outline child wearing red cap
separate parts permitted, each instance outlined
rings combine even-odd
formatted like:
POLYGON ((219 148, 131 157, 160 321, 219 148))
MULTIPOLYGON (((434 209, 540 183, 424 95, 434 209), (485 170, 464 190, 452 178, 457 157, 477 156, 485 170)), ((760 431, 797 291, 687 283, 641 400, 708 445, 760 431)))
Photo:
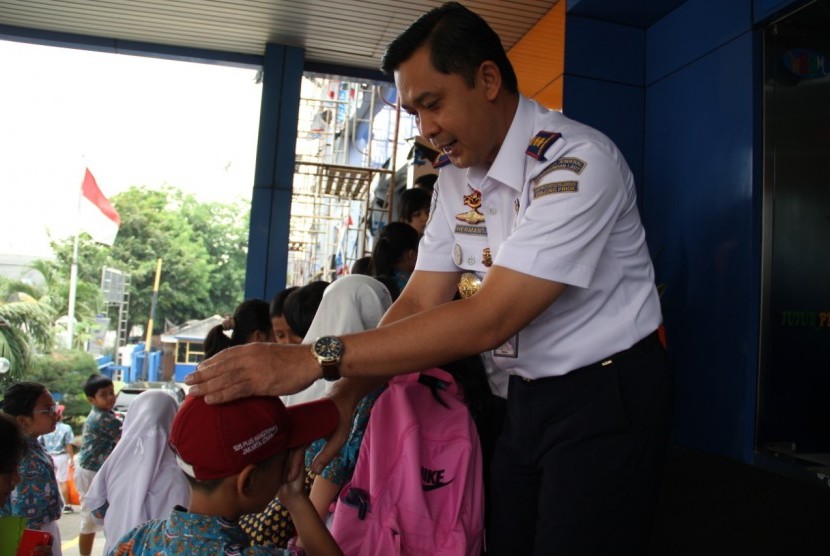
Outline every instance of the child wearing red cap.
POLYGON ((190 508, 175 507, 166 520, 151 521, 132 530, 119 540, 111 554, 118 556, 132 556, 166 554, 186 554, 196 556, 223 554, 254 555, 275 554, 280 555, 303 554, 302 548, 283 549, 266 546, 249 547, 249 540, 236 522, 241 514, 260 512, 277 493, 287 508, 309 555, 342 555, 303 489, 303 464, 304 446, 331 433, 338 423, 338 411, 333 402, 327 399, 286 408, 277 397, 250 397, 219 405, 207 405, 203 398, 189 396, 178 411, 170 435, 170 445, 191 486, 190 508))

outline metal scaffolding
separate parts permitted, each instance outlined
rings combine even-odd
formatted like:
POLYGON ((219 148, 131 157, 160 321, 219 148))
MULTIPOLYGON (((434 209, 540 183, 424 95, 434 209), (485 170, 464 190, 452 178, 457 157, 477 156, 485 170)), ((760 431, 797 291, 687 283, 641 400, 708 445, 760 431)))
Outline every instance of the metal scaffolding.
MULTIPOLYGON (((372 249, 371 211, 387 211, 388 203, 379 209, 372 201, 373 187, 380 179, 394 180, 394 173, 389 167, 396 167, 399 148, 401 120, 400 109, 386 97, 394 96, 394 88, 389 84, 350 80, 345 78, 308 74, 303 77, 299 115, 289 241, 288 284, 300 285, 316 279, 331 280, 347 272, 353 262, 372 249)), ((410 133, 415 126, 406 116, 404 123, 410 133)))

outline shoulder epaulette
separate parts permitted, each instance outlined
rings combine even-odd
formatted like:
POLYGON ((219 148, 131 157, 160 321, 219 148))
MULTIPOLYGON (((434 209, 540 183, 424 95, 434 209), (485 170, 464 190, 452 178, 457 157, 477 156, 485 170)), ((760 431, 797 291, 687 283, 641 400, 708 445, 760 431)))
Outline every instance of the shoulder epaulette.
POLYGON ((546 161, 544 154, 549 148, 554 143, 561 137, 560 133, 548 131, 540 131, 532 138, 526 151, 526 154, 540 161, 546 161))
POLYGON ((445 153, 441 153, 436 159, 433 164, 433 168, 440 168, 447 165, 451 162, 449 155, 445 153))

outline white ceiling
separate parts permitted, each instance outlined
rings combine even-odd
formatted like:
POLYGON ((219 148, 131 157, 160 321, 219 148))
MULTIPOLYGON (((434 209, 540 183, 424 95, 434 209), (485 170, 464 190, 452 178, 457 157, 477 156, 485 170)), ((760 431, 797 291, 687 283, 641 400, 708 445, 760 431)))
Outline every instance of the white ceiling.
MULTIPOLYGON (((435 0, 163 0, 0 0, 0 25, 55 32, 262 56, 267 42, 302 47, 307 61, 376 70, 386 45, 422 13, 443 3, 435 0)), ((559 0, 467 0, 463 4, 484 17, 501 37, 507 51, 559 0)), ((0 27, 0 36, 9 30, 0 27)))

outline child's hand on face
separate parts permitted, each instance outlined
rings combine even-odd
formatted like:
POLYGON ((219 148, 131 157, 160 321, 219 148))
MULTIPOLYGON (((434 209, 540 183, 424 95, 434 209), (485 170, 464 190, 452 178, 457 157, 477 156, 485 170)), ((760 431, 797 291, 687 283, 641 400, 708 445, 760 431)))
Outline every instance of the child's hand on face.
POLYGON ((294 449, 290 452, 285 465, 283 475, 283 482, 277 493, 279 500, 290 510, 291 505, 297 501, 307 498, 307 494, 305 490, 305 482, 304 459, 305 447, 294 449))

